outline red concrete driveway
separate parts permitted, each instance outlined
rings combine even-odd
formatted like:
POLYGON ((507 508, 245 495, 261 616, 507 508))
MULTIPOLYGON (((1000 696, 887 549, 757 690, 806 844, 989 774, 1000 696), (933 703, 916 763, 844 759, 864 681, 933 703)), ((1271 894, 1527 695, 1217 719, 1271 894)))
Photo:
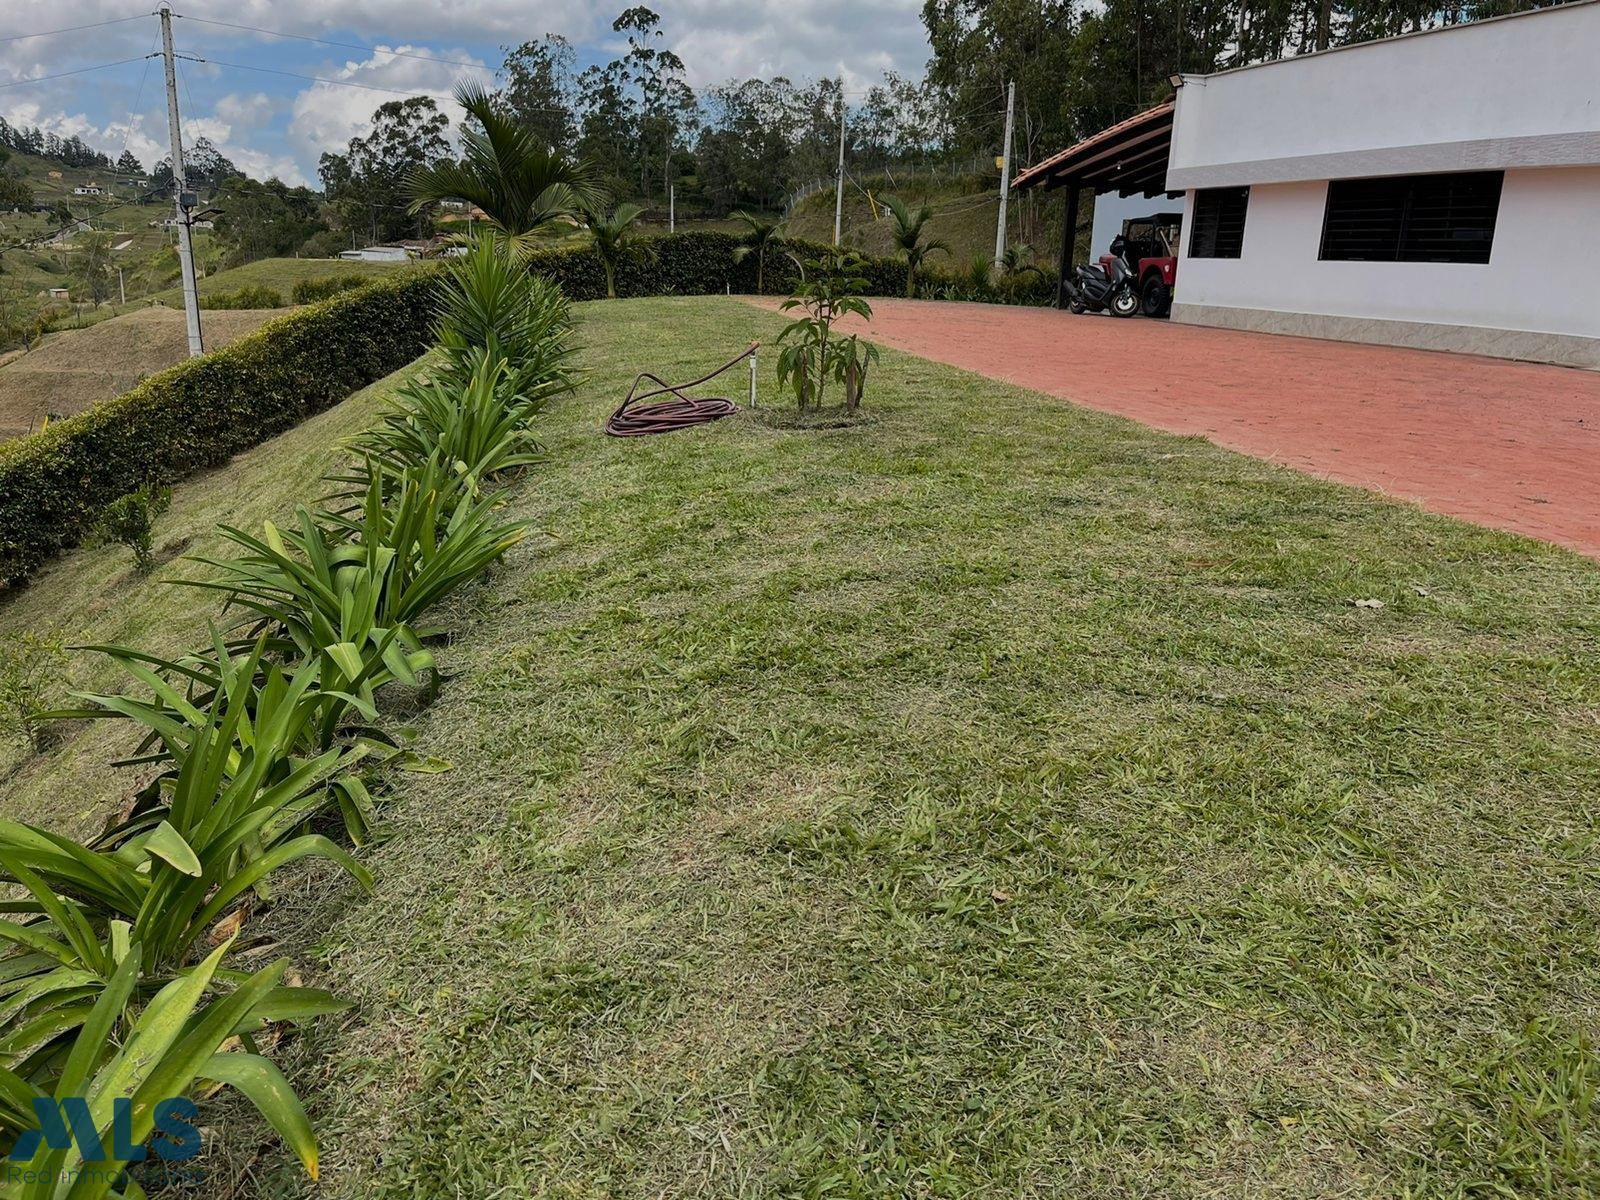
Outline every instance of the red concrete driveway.
POLYGON ((1600 373, 1461 355, 1204 328, 1151 320, 1071 315, 1057 310, 886 299, 875 301, 870 336, 876 342, 1171 431, 1205 436, 1221 445, 1327 478, 1413 499, 1431 510, 1544 539, 1600 558, 1600 373))

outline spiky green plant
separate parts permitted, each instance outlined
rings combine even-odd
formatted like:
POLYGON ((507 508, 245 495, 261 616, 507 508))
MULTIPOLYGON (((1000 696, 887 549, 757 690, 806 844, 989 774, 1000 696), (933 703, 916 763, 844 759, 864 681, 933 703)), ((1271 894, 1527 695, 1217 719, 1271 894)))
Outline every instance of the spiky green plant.
POLYGON ((744 224, 746 228, 741 237, 741 245, 734 250, 734 261, 740 262, 752 255, 756 256, 757 268, 757 294, 764 294, 764 269, 767 257, 772 250, 779 249, 786 243, 787 221, 742 211, 733 214, 734 218, 744 224))
POLYGON ((573 220, 604 203, 604 190, 596 181, 589 165, 568 158, 542 144, 531 132, 498 106, 491 92, 478 82, 466 80, 455 87, 455 100, 473 120, 461 127, 461 159, 415 168, 406 180, 413 213, 432 202, 458 198, 478 207, 517 254, 526 254, 536 246, 536 235, 562 219, 573 220))
POLYGON ((601 260, 606 280, 607 298, 616 299, 616 274, 623 248, 643 211, 638 205, 626 203, 619 206, 608 216, 598 211, 591 212, 588 217, 588 227, 592 245, 601 260))
POLYGON ((251 1102, 292 1149, 314 1181, 319 1174, 318 1146, 302 1105, 277 1067, 261 1055, 223 1048, 232 1038, 251 1033, 282 1010, 280 982, 288 964, 283 961, 253 975, 237 977, 228 993, 207 1000, 230 944, 224 943, 189 971, 166 983, 128 1022, 129 1007, 140 985, 140 946, 128 945, 93 1002, 86 1005, 72 1037, 63 1048, 59 1072, 44 1086, 17 1071, 0 1068, 0 1125, 11 1131, 10 1144, 41 1127, 35 1101, 58 1106, 69 1100, 83 1102, 100 1145, 88 1144, 76 1128, 69 1146, 54 1146, 36 1133, 33 1154, 12 1164, 6 1195, 17 1200, 94 1200, 143 1197, 143 1189, 125 1174, 131 1160, 118 1157, 113 1127, 118 1100, 127 1102, 127 1125, 120 1145, 141 1148, 155 1135, 159 1119, 173 1100, 208 1082, 235 1088, 251 1102))
POLYGON ((949 253, 949 246, 944 240, 924 237, 926 224, 934 216, 932 207, 926 204, 914 209, 898 197, 887 196, 882 199, 892 219, 891 239, 907 265, 907 298, 916 297, 917 277, 931 254, 937 252, 949 253))
POLYGON ((571 323, 569 306, 559 286, 547 277, 529 272, 490 237, 474 238, 466 255, 452 261, 439 292, 435 337, 442 363, 433 373, 461 380, 470 376, 480 356, 501 356, 510 367, 509 390, 517 396, 547 396, 570 385, 571 323))

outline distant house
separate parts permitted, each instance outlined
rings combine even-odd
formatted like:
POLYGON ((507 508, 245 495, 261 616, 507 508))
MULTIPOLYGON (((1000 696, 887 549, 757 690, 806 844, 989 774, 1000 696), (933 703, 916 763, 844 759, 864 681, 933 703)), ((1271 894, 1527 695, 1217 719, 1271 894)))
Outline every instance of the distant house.
POLYGON ((53 301, 69 301, 70 297, 69 289, 65 288, 50 288, 48 291, 48 297, 53 301))
POLYGON ((413 251, 403 244, 371 246, 359 249, 354 249, 341 252, 340 258, 349 261, 391 262, 403 262, 415 256, 413 251))
POLYGON ((103 194, 103 189, 97 184, 89 184, 74 187, 73 192, 74 196, 99 196, 103 194))
MULTIPOLYGON (((148 223, 150 227, 163 228, 175 228, 180 226, 184 223, 174 215, 158 220, 153 220, 148 223)), ((198 219, 191 222, 191 228, 199 230, 209 230, 214 228, 214 222, 208 219, 198 219)))

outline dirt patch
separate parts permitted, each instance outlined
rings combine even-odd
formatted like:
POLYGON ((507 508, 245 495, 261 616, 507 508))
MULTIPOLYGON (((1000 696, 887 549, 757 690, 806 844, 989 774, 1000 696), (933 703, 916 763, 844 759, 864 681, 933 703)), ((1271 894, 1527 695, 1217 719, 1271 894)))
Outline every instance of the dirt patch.
MULTIPOLYGON (((0 366, 0 442, 37 430, 47 415, 54 419, 71 415, 130 390, 148 376, 181 362, 187 355, 187 335, 182 310, 157 306, 136 311, 81 330, 69 330, 50 335, 31 351, 0 366)), ((205 312, 205 337, 207 350, 219 348, 251 332, 287 310, 226 310, 205 312)))

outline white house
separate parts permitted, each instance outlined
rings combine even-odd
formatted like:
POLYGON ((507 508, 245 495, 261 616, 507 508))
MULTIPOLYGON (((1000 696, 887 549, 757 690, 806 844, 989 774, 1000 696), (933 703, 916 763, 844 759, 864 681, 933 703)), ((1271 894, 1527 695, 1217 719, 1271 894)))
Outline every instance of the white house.
POLYGON ((1176 321, 1471 352, 1600 368, 1600 0, 1585 1, 1201 76, 1182 76, 1174 99, 1019 174, 1019 185, 1065 186, 1074 209, 1078 188, 1186 196, 1173 316, 1176 321))
POLYGON ((102 193, 102 188, 98 185, 94 184, 74 186, 73 193, 76 196, 100 196, 102 193))
POLYGON ((403 262, 414 256, 405 245, 377 245, 358 249, 347 250, 340 253, 340 258, 351 261, 392 262, 403 262))

